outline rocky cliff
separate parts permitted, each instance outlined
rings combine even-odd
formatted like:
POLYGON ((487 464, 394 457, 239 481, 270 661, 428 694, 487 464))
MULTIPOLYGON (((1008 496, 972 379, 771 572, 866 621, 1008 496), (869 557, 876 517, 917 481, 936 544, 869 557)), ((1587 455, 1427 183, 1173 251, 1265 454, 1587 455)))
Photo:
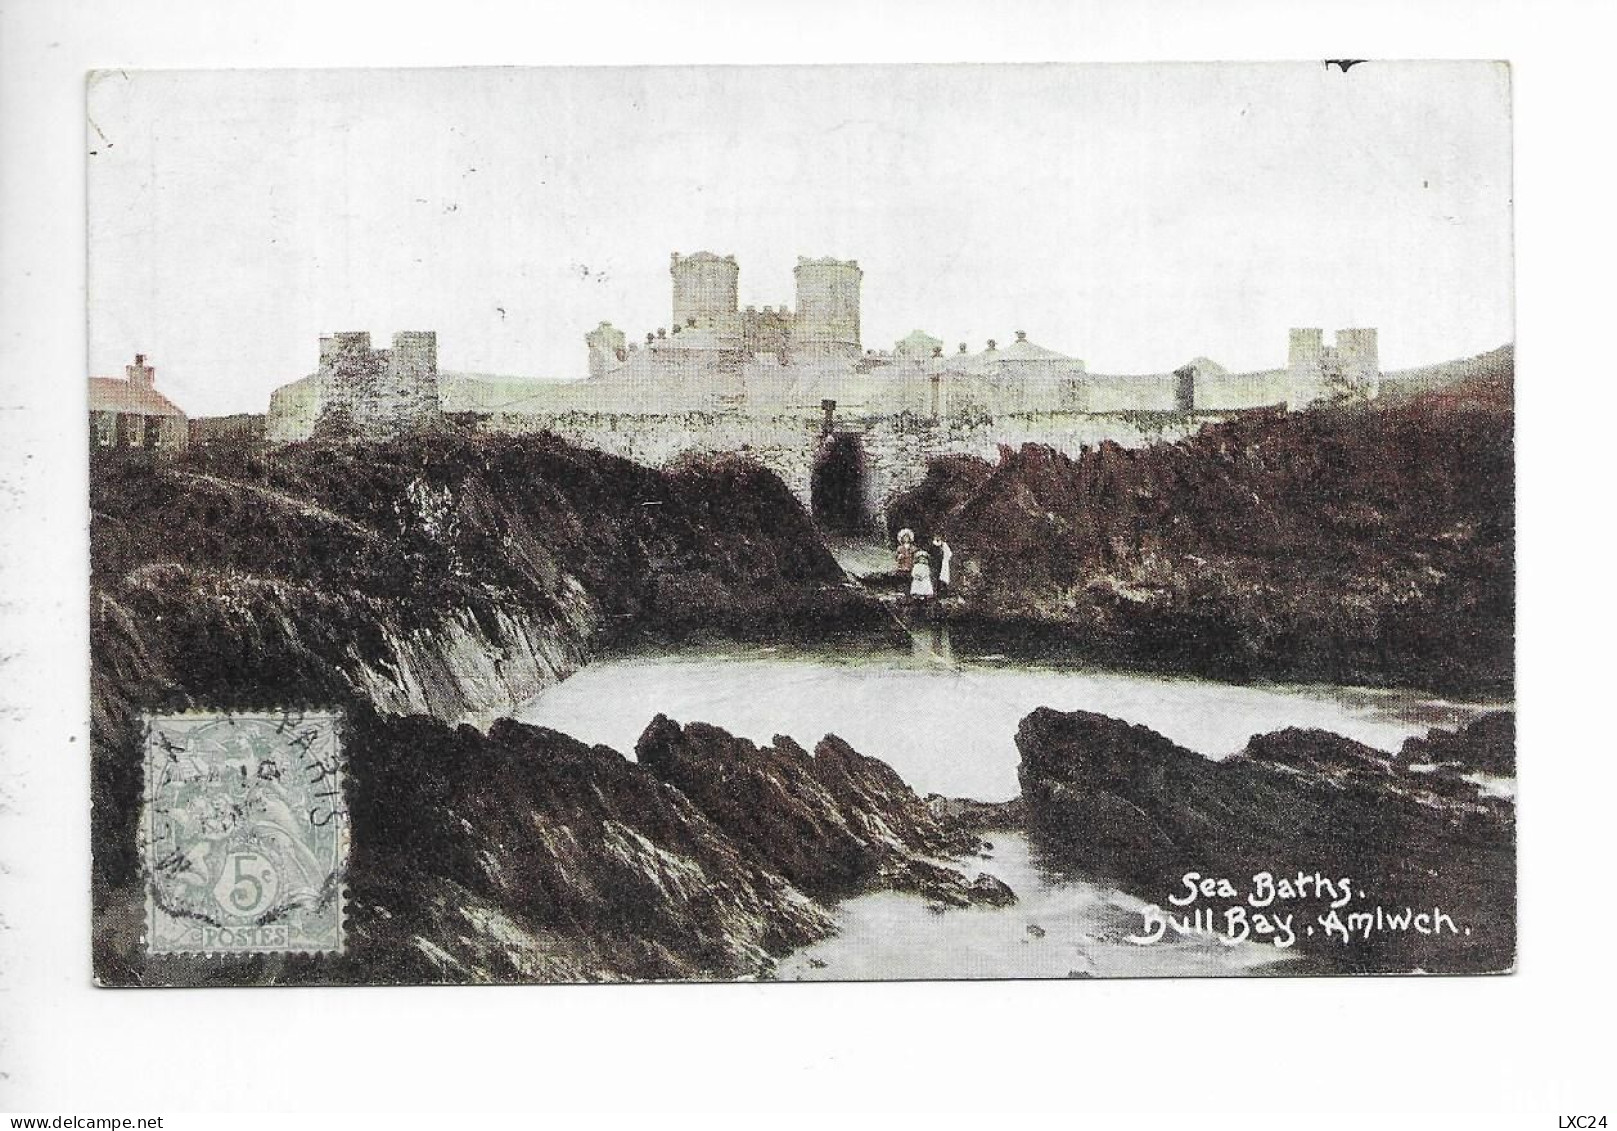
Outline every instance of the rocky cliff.
POLYGON ((489 713, 527 698, 603 643, 640 636, 678 638, 699 631, 762 636, 788 632, 807 621, 881 616, 849 590, 802 509, 773 474, 737 459, 696 460, 664 473, 539 436, 520 439, 439 435, 364 447, 299 445, 259 457, 204 451, 169 465, 96 460, 91 485, 92 610, 98 691, 133 694, 147 707, 166 691, 236 703, 268 695, 325 701, 358 697, 390 712, 418 711, 448 718, 489 713))
POLYGON ((768 977, 778 956, 834 930, 825 896, 885 888, 920 892, 941 905, 1015 901, 1003 884, 959 872, 922 854, 972 846, 943 830, 889 768, 828 737, 812 757, 785 737, 764 750, 711 726, 679 726, 660 716, 641 740, 643 750, 664 750, 646 765, 546 729, 500 719, 487 733, 418 716, 385 718, 362 706, 350 712, 344 735, 353 849, 346 878, 347 947, 341 956, 147 956, 139 942, 142 896, 138 883, 113 889, 98 920, 97 975, 108 985, 568 981, 768 977), (694 798, 667 779, 682 774, 699 766, 694 798), (746 807, 714 802, 730 795, 749 798, 746 807), (802 790, 779 790, 783 772, 802 790), (774 842, 757 834, 766 826, 781 834, 774 842))
POLYGON ((1434 934, 1389 930, 1385 917, 1365 936, 1346 941, 1316 923, 1334 901, 1311 893, 1277 902, 1279 911, 1299 910, 1316 929, 1311 937, 1299 929, 1299 944, 1337 971, 1491 972, 1513 966, 1515 946, 1515 808, 1464 772, 1480 764, 1497 765, 1504 745, 1513 745, 1513 715, 1486 716, 1461 731, 1410 740, 1396 758, 1327 731, 1289 729, 1252 738, 1244 752, 1219 764, 1182 748, 1150 729, 1088 712, 1064 713, 1042 708, 1023 719, 1017 734, 1023 800, 1033 842, 1053 866, 1108 877, 1161 906, 1186 893, 1183 874, 1228 878, 1245 894, 1260 871, 1279 877, 1322 874, 1334 882, 1347 877, 1356 895, 1337 910, 1344 923, 1353 913, 1443 910, 1457 929, 1434 934))
POLYGON ((1003 451, 998 464, 960 458, 933 462, 922 485, 893 504, 889 524, 945 534, 954 550, 955 583, 974 630, 1044 638, 1099 662, 1185 670, 1220 678, 1267 677, 1506 693, 1511 686, 1514 625, 1514 519, 1512 414, 1509 384, 1480 386, 1465 397, 1432 394, 1378 411, 1340 407, 1296 413, 1254 412, 1211 427, 1179 443, 1130 450, 1106 443, 1074 459, 1038 445, 1003 451))
POLYGON ((849 587, 800 506, 775 476, 740 459, 703 459, 660 472, 544 437, 498 438, 438 433, 375 446, 293 446, 265 456, 205 449, 167 463, 98 457, 91 473, 91 669, 95 874, 98 896, 135 883, 134 823, 139 800, 139 714, 174 710, 319 706, 485 724, 581 665, 599 648, 637 639, 682 639, 697 633, 771 637, 840 623, 878 629, 891 623, 872 602, 849 587))

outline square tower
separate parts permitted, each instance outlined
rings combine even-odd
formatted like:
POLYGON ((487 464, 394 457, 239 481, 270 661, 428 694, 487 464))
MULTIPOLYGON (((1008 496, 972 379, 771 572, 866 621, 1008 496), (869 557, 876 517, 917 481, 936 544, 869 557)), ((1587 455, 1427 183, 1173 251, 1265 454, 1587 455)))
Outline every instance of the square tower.
POLYGON ((346 439, 382 439, 427 425, 439 416, 435 331, 405 331, 394 334, 391 350, 374 349, 369 332, 348 330, 320 339, 320 405, 315 424, 315 435, 346 439))
POLYGON ((687 256, 671 252, 673 326, 679 328, 712 328, 726 316, 734 316, 738 310, 739 267, 734 255, 719 256, 707 251, 700 251, 687 256))
POLYGON ((793 335, 793 355, 802 358, 844 357, 858 360, 861 354, 860 312, 862 271, 856 260, 843 261, 832 258, 800 258, 794 272, 797 288, 797 305, 793 335))

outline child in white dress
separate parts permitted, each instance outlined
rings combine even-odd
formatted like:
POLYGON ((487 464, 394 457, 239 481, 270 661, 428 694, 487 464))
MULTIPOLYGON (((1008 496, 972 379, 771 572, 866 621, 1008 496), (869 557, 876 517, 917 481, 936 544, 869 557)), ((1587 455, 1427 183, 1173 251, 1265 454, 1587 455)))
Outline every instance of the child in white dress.
POLYGON ((930 599, 935 595, 930 564, 930 555, 924 550, 917 553, 911 573, 910 597, 923 601, 930 599))

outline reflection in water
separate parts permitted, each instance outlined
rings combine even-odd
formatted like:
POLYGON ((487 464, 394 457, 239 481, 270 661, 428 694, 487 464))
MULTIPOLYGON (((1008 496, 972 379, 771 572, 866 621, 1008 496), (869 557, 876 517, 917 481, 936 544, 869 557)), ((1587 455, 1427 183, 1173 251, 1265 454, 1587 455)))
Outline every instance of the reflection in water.
POLYGON ((935 662, 951 668, 955 665, 949 626, 945 620, 935 618, 916 625, 907 625, 911 638, 911 658, 918 661, 935 662))

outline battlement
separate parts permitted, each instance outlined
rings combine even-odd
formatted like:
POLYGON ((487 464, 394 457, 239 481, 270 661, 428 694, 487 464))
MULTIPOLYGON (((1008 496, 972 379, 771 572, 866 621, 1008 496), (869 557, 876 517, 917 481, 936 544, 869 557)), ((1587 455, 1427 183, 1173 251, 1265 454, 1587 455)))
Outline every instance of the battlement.
POLYGON ((439 417, 436 331, 400 331, 393 335, 391 349, 373 349, 369 331, 344 331, 320 338, 319 406, 314 425, 315 434, 333 438, 382 438, 424 426, 439 417))
POLYGON ((419 356, 430 360, 431 364, 436 368, 436 331, 398 331, 393 336, 393 352, 397 355, 403 354, 412 356, 419 356))
POLYGON ((1038 344, 1022 329, 990 340, 976 353, 964 342, 952 353, 941 340, 917 330, 887 349, 865 349, 861 336, 862 269, 857 259, 798 255, 794 268, 796 306, 739 305, 737 256, 702 250, 688 254, 670 252, 673 307, 670 326, 645 335, 644 349, 632 348, 622 334, 605 321, 585 335, 591 377, 608 377, 636 386, 682 389, 678 395, 713 396, 719 388, 731 389, 743 373, 753 374, 725 404, 738 408, 784 379, 777 368, 756 369, 754 363, 774 361, 800 371, 790 379, 820 381, 870 375, 887 382, 903 381, 911 371, 960 383, 958 404, 966 404, 964 383, 973 383, 984 413, 1019 412, 1034 404, 1111 406, 1095 411, 1123 411, 1150 405, 1152 411, 1195 411, 1205 392, 1224 408, 1286 403, 1299 407, 1322 399, 1373 398, 1379 393, 1378 332, 1372 327, 1338 329, 1331 340, 1321 327, 1290 327, 1286 366, 1251 375, 1230 375, 1203 359, 1179 370, 1126 380, 1088 373, 1084 361, 1038 344))
POLYGON ((721 256, 703 250, 686 256, 676 251, 670 254, 670 271, 672 278, 672 325, 676 328, 711 328, 724 318, 738 312, 739 267, 734 255, 721 256))
POLYGON ((322 338, 322 342, 331 342, 333 349, 342 350, 362 349, 367 350, 371 349, 371 334, 367 331, 344 331, 335 333, 326 338, 322 338))
POLYGON ((738 263, 734 253, 722 256, 704 250, 684 255, 676 251, 670 252, 671 266, 671 272, 684 264, 709 263, 727 264, 732 267, 738 267, 738 263))
POLYGON ((797 269, 807 268, 828 267, 849 269, 861 273, 857 259, 841 260, 834 257, 813 257, 797 256, 797 269))
POLYGON ((1335 331, 1333 344, 1325 345, 1323 328, 1292 328, 1289 335, 1288 372, 1290 384, 1289 407, 1296 409, 1319 400, 1374 399, 1379 393, 1380 378, 1378 332, 1376 328, 1346 328, 1335 331))
POLYGON ((1367 363, 1373 368, 1379 369, 1378 331, 1374 328, 1350 328, 1337 330, 1335 336, 1335 348, 1339 356, 1349 356, 1367 363))

